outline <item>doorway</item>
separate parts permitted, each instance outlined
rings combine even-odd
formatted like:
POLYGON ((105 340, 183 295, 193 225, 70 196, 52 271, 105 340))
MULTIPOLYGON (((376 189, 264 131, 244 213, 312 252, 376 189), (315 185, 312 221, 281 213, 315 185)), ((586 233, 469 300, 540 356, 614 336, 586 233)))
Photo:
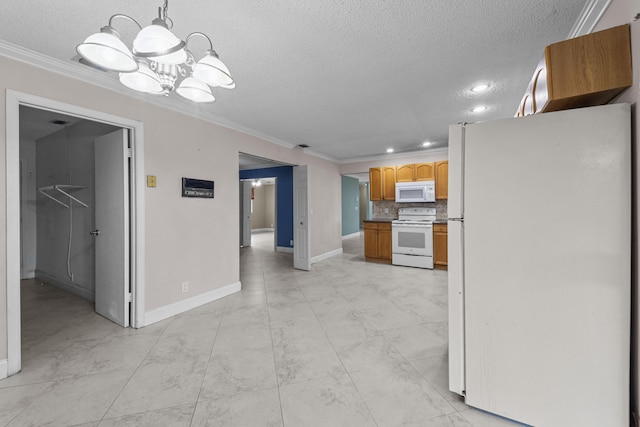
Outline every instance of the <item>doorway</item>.
MULTIPOLYGON (((39 275, 34 253, 55 265, 53 277, 61 287, 67 285, 87 299, 96 295, 95 290, 111 292, 116 288, 116 294, 107 295, 108 301, 99 313, 123 326, 139 327, 144 325, 143 231, 143 127, 141 123, 115 116, 14 91, 7 91, 7 252, 8 348, 7 375, 13 375, 21 370, 21 356, 20 279, 39 275), (35 111, 53 113, 81 128, 88 126, 110 135, 111 142, 115 141, 116 150, 109 150, 121 160, 121 165, 109 161, 107 169, 118 174, 117 182, 123 185, 117 197, 123 203, 117 206, 124 209, 119 221, 122 230, 109 234, 108 238, 99 240, 100 229, 92 228, 91 239, 95 238, 94 248, 98 252, 115 234, 125 236, 116 243, 123 250, 113 251, 114 246, 106 246, 108 252, 118 254, 116 263, 124 264, 120 275, 100 273, 99 268, 106 258, 100 255, 92 261, 86 237, 72 234, 84 225, 97 225, 90 210, 100 208, 100 185, 90 197, 87 182, 95 180, 96 169, 81 171, 87 152, 94 153, 94 147, 75 146, 66 152, 60 149, 64 144, 54 138, 42 145, 41 156, 37 154, 36 142, 28 143, 21 148, 21 118, 35 111), (59 251, 60 239, 50 238, 62 229, 66 230, 66 251, 59 251), (49 235, 40 236, 35 232, 35 246, 33 229, 27 225, 21 233, 21 219, 43 231, 52 231, 49 235), (40 156, 40 170, 35 163, 31 178, 27 164, 40 156), (93 275, 99 277, 91 291, 87 278, 93 275), (106 277, 117 282, 108 284, 110 290, 101 282, 106 277), (123 314, 118 319, 112 318, 116 310, 123 314), (42 243, 42 251, 38 251, 38 243, 42 243), (79 183, 69 181, 73 176, 79 183), (39 203, 44 210, 39 212, 39 203)), ((97 167, 112 155, 99 150, 99 156, 90 163, 97 167)), ((107 175, 101 182, 114 184, 114 175, 107 175)), ((102 206, 111 205, 115 201, 102 197, 102 206)), ((101 148, 109 144, 102 140, 101 148)))

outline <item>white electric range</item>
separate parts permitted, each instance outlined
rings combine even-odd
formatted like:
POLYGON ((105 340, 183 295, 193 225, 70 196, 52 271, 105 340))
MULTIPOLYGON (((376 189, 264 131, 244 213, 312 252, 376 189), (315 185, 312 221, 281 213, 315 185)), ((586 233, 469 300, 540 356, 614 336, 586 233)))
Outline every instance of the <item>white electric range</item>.
POLYGON ((397 265, 407 266, 430 269, 434 269, 433 258, 433 223, 436 219, 436 208, 413 208, 400 208, 398 214, 398 219, 392 222, 392 264, 397 265))

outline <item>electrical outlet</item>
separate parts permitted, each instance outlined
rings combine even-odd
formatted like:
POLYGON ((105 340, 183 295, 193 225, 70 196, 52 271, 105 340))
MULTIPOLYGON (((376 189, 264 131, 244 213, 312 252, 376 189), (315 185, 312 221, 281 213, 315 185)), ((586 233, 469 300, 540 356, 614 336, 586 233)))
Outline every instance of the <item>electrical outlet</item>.
POLYGON ((182 282, 181 287, 182 294, 183 293, 187 293, 189 290, 189 282, 182 282))
POLYGON ((294 242, 293 240, 290 240, 290 246, 293 246, 294 242))

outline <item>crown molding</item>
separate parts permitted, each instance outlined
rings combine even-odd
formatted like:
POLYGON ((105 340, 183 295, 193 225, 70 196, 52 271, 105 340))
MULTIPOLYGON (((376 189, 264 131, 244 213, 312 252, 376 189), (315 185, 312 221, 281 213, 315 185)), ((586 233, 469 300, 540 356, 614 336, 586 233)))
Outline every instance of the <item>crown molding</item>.
MULTIPOLYGON (((145 102, 168 109, 175 112, 185 114, 219 126, 249 135, 286 148, 294 148, 294 144, 281 140, 204 111, 198 106, 191 103, 182 102, 178 99, 148 95, 143 93, 134 93, 122 85, 107 73, 70 61, 63 61, 0 39, 0 55, 52 72, 109 90, 130 97, 143 100, 145 102)), ((309 155, 315 155, 311 151, 309 155)))
POLYGON ((569 39, 584 35, 591 33, 613 0, 590 0, 585 5, 581 13, 569 34, 567 38, 569 39))
POLYGON ((448 148, 444 147, 445 148, 421 149, 422 150, 406 151, 397 153, 385 154, 373 156, 368 156, 355 158, 351 158, 343 160, 338 160, 337 163, 342 164, 348 164, 369 161, 403 158, 417 155, 440 154, 448 154, 448 148))

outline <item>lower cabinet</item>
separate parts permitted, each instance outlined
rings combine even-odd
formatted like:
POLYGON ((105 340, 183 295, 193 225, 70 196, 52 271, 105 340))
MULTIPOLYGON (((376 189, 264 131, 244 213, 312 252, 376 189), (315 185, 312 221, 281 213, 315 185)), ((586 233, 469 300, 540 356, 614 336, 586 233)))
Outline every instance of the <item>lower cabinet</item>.
POLYGON ((446 270, 448 262, 448 249, 447 224, 433 224, 433 252, 434 268, 439 269, 446 270))
POLYGON ((391 223, 387 222, 364 222, 364 247, 365 257, 367 261, 386 263, 391 263, 392 253, 392 244, 391 223))

